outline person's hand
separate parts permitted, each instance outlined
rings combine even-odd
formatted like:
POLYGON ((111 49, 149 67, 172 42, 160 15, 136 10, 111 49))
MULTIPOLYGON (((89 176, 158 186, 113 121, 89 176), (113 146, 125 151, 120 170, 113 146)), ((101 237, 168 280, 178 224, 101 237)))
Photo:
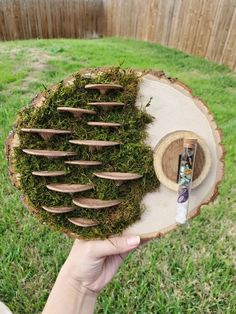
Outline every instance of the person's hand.
POLYGON ((74 244, 68 257, 63 267, 63 271, 70 279, 73 285, 83 286, 85 288, 96 293, 97 293, 107 285, 111 280, 126 255, 140 244, 140 236, 124 236, 122 237, 115 237, 105 240, 97 240, 91 241, 79 240, 75 240, 74 244))
MULTIPOLYGON (((80 240, 76 240, 66 261, 62 267, 44 308, 43 314, 73 314, 77 313, 82 314, 93 314, 97 296, 97 295, 107 284, 112 279, 123 259, 129 252, 137 247, 140 243, 140 236, 124 236, 122 237, 113 237, 103 241, 99 240, 90 241, 80 240)), ((142 239, 142 243, 147 242, 142 239)))

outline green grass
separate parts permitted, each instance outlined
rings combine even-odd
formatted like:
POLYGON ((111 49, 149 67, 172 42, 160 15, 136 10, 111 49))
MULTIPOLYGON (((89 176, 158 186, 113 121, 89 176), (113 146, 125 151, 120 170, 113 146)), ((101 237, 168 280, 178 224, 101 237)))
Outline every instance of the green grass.
POLYGON ((235 313, 235 283, 236 279, 235 270, 236 261, 235 250, 235 240, 236 161, 236 108, 235 104, 236 88, 236 75, 227 68, 213 63, 153 44, 129 40, 111 39, 93 40, 37 40, 0 43, 0 125, 1 147, 0 162, 1 166, 0 181, 1 210, 0 215, 0 257, 1 261, 0 276, 0 298, 17 314, 31 314, 40 313, 59 270, 69 251, 72 244, 72 240, 40 223, 20 204, 18 192, 11 186, 8 177, 3 144, 17 114, 17 110, 26 105, 34 95, 43 89, 43 85, 47 86, 60 80, 84 67, 91 67, 111 65, 118 65, 124 61, 124 67, 145 68, 164 70, 168 76, 177 77, 192 88, 194 94, 199 96, 207 103, 224 135, 224 142, 227 153, 225 159, 225 178, 219 189, 220 195, 214 203, 203 208, 200 216, 191 221, 190 225, 142 247, 127 258, 112 282, 99 296, 96 313, 134 314, 165 313, 235 313))

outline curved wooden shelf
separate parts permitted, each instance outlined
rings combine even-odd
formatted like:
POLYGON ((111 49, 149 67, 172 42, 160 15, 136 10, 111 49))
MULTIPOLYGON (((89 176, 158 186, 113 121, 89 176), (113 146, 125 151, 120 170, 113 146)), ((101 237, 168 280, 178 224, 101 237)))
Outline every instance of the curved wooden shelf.
POLYGON ((81 227, 89 227, 98 225, 98 221, 97 223, 96 221, 91 219, 83 218, 71 217, 73 218, 68 218, 69 221, 74 224, 81 227))
POLYGON ((102 164, 103 163, 99 161, 83 160, 75 160, 71 161, 65 161, 66 164, 75 165, 77 165, 85 168, 93 166, 97 166, 102 164))
POLYGON ((111 108, 118 107, 123 107, 125 104, 121 102, 90 102, 88 103, 87 104, 87 105, 101 107, 105 110, 108 110, 109 108, 113 109, 111 108))
POLYGON ((69 142, 73 144, 89 146, 89 150, 92 152, 97 149, 99 149, 103 147, 107 147, 119 145, 122 143, 112 141, 108 141, 86 140, 69 140, 69 142))
POLYGON ((74 184, 50 184, 45 186, 50 190, 58 192, 67 193, 74 193, 86 191, 92 189, 93 189, 93 187, 92 185, 74 184))
POLYGON ((30 149, 23 149, 21 150, 27 154, 35 156, 39 156, 46 157, 50 159, 58 158, 63 157, 74 156, 78 154, 74 152, 58 151, 44 150, 30 149))
POLYGON ((75 118, 79 118, 84 114, 96 114, 96 111, 88 109, 77 108, 71 107, 57 107, 57 110, 63 112, 68 112, 72 114, 75 118))
POLYGON ((73 211, 77 208, 73 207, 66 206, 62 207, 52 207, 42 206, 42 208, 48 212, 53 213, 65 213, 73 211))
POLYGON ((36 133, 41 136, 44 140, 48 140, 55 135, 66 134, 71 134, 72 132, 67 130, 63 130, 49 129, 31 128, 21 128, 22 133, 23 132, 32 133, 36 133))
POLYGON ((88 125, 93 126, 104 127, 106 128, 113 127, 115 128, 121 126, 121 124, 120 123, 106 122, 87 122, 88 125))
POLYGON ((49 177, 53 176, 52 177, 67 175, 66 174, 68 173, 64 171, 33 171, 32 174, 36 176, 49 177))
POLYGON ((85 89, 89 89, 88 90, 92 89, 92 90, 94 89, 99 90, 102 95, 105 95, 108 91, 113 90, 119 90, 124 88, 120 85, 118 84, 114 84, 108 83, 110 84, 87 84, 85 87, 85 89))
POLYGON ((126 181, 135 180, 140 178, 144 176, 136 173, 114 172, 95 172, 94 175, 100 178, 107 179, 115 181, 119 185, 125 182, 126 181))
POLYGON ((74 204, 80 207, 84 208, 99 209, 111 207, 115 206, 121 203, 121 200, 104 200, 89 198, 76 198, 72 200, 74 204))

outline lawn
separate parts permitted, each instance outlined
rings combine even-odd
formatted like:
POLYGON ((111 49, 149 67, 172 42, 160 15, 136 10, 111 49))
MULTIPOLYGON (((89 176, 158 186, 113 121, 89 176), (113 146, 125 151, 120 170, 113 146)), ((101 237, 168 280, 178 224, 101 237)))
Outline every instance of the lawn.
POLYGON ((191 87, 194 93, 207 103, 224 135, 224 143, 227 153, 225 157, 225 178, 219 189, 219 196, 214 203, 203 207, 201 215, 193 220, 189 225, 158 240, 153 241, 138 249, 128 257, 113 280, 99 296, 96 313, 134 314, 165 313, 235 313, 236 287, 236 276, 235 272, 236 262, 235 244, 236 236, 236 166, 236 107, 235 103, 236 91, 236 74, 224 66, 215 64, 197 57, 190 56, 172 49, 167 49, 155 44, 122 39, 99 39, 95 40, 37 40, 6 42, 0 42, 0 134, 1 140, 0 163, 1 167, 0 184, 1 209, 0 214, 0 258, 1 262, 0 275, 0 299, 6 303, 15 314, 33 314, 40 313, 59 270, 69 251, 73 241, 62 234, 53 231, 41 224, 24 208, 19 199, 19 194, 9 181, 4 153, 4 141, 11 129, 19 109, 29 103, 32 97, 47 86, 57 82, 84 67, 92 67, 123 64, 123 67, 130 67, 144 69, 150 68, 164 70, 168 76, 176 77, 191 87))

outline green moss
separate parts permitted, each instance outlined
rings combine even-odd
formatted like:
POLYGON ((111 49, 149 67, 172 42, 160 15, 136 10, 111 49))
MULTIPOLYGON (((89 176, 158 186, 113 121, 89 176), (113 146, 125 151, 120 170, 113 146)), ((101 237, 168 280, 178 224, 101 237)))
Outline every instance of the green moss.
POLYGON ((157 187, 158 182, 154 173, 152 151, 144 142, 146 135, 145 128, 153 119, 143 110, 139 110, 135 105, 139 79, 134 71, 117 68, 112 68, 101 71, 94 70, 95 76, 89 77, 82 74, 76 74, 74 85, 66 87, 61 83, 56 91, 46 90, 46 102, 41 108, 28 107, 20 112, 17 123, 17 132, 20 138, 20 147, 15 148, 16 169, 21 175, 21 190, 35 209, 35 214, 46 223, 53 226, 62 231, 77 233, 80 237, 88 239, 97 238, 105 238, 113 234, 119 233, 140 218, 144 208, 140 207, 140 202, 144 195, 157 187), (57 183, 91 183, 95 186, 94 190, 76 194, 74 196, 92 197, 102 199, 123 199, 122 203, 117 207, 105 209, 87 209, 79 208, 71 213, 58 215, 46 212, 41 206, 59 206, 72 204, 70 195, 51 191, 46 188, 46 184, 57 183), (75 151, 78 155, 69 159, 101 160, 103 163, 100 167, 86 168, 64 164, 65 158, 52 160, 42 157, 31 156, 21 152, 23 148, 62 150, 75 151), (125 107, 106 111, 101 108, 96 108, 97 115, 83 115, 82 119, 77 120, 69 113, 62 113, 57 111, 57 106, 86 107, 86 103, 93 101, 120 101, 125 103, 125 107), (125 171, 141 173, 143 177, 138 180, 128 182, 118 187, 111 181, 97 178, 93 175, 94 171, 125 171), (118 147, 111 147, 90 153, 87 147, 70 144, 68 139, 90 139, 118 141, 123 144, 118 147), (28 134, 21 131, 22 127, 66 129, 72 130, 72 134, 55 136, 47 141, 42 140, 37 134, 28 134), (105 95, 101 95, 96 91, 87 91, 84 86, 90 83, 104 83, 113 82, 124 86, 123 91, 112 91, 105 95), (99 222, 98 226, 84 228, 75 226, 68 221, 67 217, 83 217, 95 219, 99 222), (45 178, 33 176, 31 172, 39 170, 66 170, 68 175, 55 178, 45 178), (103 128, 88 126, 86 121, 107 121, 120 122, 122 126, 114 130, 103 128))

